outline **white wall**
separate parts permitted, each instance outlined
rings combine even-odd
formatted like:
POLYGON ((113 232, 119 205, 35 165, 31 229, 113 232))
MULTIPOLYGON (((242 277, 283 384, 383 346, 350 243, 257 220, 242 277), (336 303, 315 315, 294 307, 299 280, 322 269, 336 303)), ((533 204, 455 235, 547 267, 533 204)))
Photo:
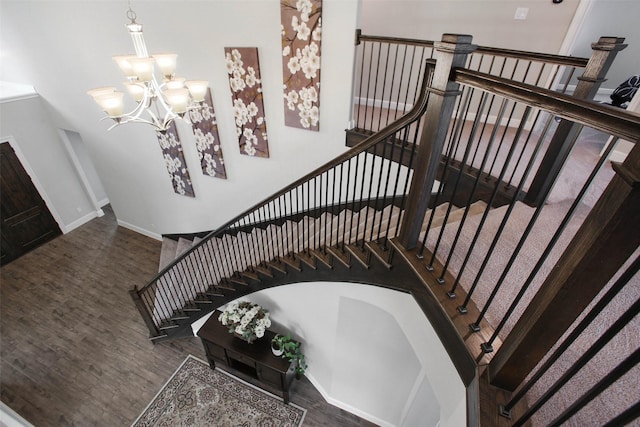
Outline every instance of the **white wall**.
POLYGON ((34 96, 0 103, 0 141, 9 139, 15 151, 63 232, 68 232, 96 216, 96 210, 80 182, 76 171, 54 125, 51 121, 46 106, 40 97, 34 96))
MULTIPOLYGON (((466 424, 466 398, 465 389, 447 353, 423 313, 410 295, 381 287, 350 283, 315 282, 281 286, 257 292, 243 299, 258 303, 270 311, 273 324, 271 329, 280 332, 288 332, 303 342, 303 350, 309 365, 307 376, 329 402, 382 426, 457 426, 466 424)), ((197 330, 206 319, 202 319, 193 326, 197 330)))
POLYGON ((553 4, 551 0, 405 0, 363 0, 362 5, 361 27, 364 34, 406 37, 433 40, 440 40, 443 33, 459 33, 472 35, 474 43, 480 45, 550 53, 557 53, 562 43, 578 4, 580 0, 565 0, 559 4, 553 4), (515 20, 514 16, 517 8, 528 8, 527 20, 515 20))
POLYGON ((573 43, 570 54, 574 56, 590 56, 590 45, 601 36, 613 36, 624 37, 628 47, 619 52, 607 76, 608 80, 603 83, 602 87, 612 90, 629 77, 640 73, 640 26, 638 22, 640 18, 640 2, 636 0, 588 0, 589 6, 573 43))
POLYGON ((354 32, 356 25, 358 0, 325 0, 323 6, 322 74, 320 133, 284 127, 279 2, 275 0, 213 0, 193 2, 177 1, 143 1, 131 2, 141 24, 150 53, 173 51, 178 53, 178 73, 188 78, 209 79, 219 124, 220 137, 229 179, 223 180, 202 175, 189 126, 180 122, 179 129, 197 198, 193 199, 174 194, 154 132, 149 126, 132 124, 107 132, 108 122, 99 122, 103 114, 86 93, 87 89, 108 85, 118 86, 123 79, 112 55, 134 52, 126 27, 125 1, 24 1, 2 0, 1 27, 2 80, 32 84, 52 108, 54 126, 77 132, 85 143, 120 223, 150 235, 212 229, 345 150, 344 131, 349 119, 354 32), (258 46, 262 75, 271 159, 240 156, 231 111, 231 98, 224 61, 224 47, 258 46))

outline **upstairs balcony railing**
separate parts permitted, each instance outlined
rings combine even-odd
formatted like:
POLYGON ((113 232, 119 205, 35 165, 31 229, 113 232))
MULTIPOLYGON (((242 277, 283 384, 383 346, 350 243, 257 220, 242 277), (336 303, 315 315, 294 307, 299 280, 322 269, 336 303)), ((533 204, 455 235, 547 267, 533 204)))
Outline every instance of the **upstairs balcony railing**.
MULTIPOLYGON (((434 55, 434 41, 392 37, 365 35, 358 30, 356 37, 356 62, 354 80, 354 99, 353 122, 355 129, 362 131, 377 131, 405 113, 411 108, 419 92, 425 59, 432 59, 434 55)), ((573 93, 579 77, 583 73, 589 62, 589 58, 583 58, 478 46, 476 50, 467 57, 465 68, 564 93, 573 93)))

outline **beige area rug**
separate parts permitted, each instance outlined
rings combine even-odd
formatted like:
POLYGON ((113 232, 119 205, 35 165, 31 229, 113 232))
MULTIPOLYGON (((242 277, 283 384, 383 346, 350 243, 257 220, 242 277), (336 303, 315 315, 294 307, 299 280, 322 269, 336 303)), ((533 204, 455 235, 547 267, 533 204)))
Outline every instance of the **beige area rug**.
POLYGON ((179 426, 254 427, 297 427, 301 426, 305 416, 306 410, 290 403, 286 404, 279 398, 218 369, 212 370, 207 363, 190 355, 181 365, 134 423, 132 427, 152 426, 175 427, 179 426))

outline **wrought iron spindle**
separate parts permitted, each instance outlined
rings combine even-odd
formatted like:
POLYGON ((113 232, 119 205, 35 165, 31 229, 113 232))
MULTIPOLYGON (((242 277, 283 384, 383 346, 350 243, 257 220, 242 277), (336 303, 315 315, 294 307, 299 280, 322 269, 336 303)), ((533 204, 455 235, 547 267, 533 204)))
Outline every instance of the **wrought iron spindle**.
MULTIPOLYGON (((435 261, 437 253, 446 229, 449 216, 453 206, 453 200, 455 200, 463 173, 463 167, 467 164, 467 160, 470 153, 478 126, 478 122, 475 120, 460 163, 460 170, 456 177, 453 188, 440 230, 438 236, 437 241, 432 252, 432 256, 428 264, 431 272, 433 269, 433 265, 435 261)), ((444 270, 438 280, 440 284, 444 284, 444 270)), ((493 134, 488 143, 487 153, 494 139, 494 135, 493 134)), ((486 101, 486 97, 482 101, 486 101)), ((498 117, 502 117, 500 113, 498 117)))
POLYGON ((577 209, 588 190, 610 154, 613 150, 617 141, 616 137, 601 156, 567 212, 551 239, 524 283, 490 338, 485 345, 491 346, 506 323, 507 319, 510 317, 544 263, 562 234, 573 217, 577 209))
POLYGON ((569 334, 546 359, 542 364, 525 383, 520 386, 517 391, 505 405, 500 407, 501 415, 509 417, 513 409, 517 404, 558 359, 575 341, 608 305, 624 288, 627 284, 640 270, 640 257, 637 257, 589 311, 581 321, 573 328, 569 334))
MULTIPOLYGON (((545 403, 554 395, 584 366, 616 336, 640 311, 640 300, 637 300, 577 359, 569 369, 560 376, 545 392, 519 419, 514 422, 513 427, 518 427, 523 425, 545 403)), ((625 359, 625 361, 612 371, 607 374, 596 386, 599 391, 594 394, 592 389, 580 398, 558 418, 551 423, 554 425, 559 425, 562 423, 555 423, 560 420, 564 421, 566 415, 572 413, 573 409, 581 406, 591 400, 601 391, 600 387, 604 385, 608 386, 634 366, 640 361, 640 347, 625 359)))

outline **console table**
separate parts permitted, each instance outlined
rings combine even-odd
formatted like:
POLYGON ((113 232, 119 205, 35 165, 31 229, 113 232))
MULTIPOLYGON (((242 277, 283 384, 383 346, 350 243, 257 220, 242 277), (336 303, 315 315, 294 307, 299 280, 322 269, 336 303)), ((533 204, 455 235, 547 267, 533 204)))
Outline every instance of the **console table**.
POLYGON ((260 387, 283 397, 285 403, 289 403, 289 392, 290 386, 295 376, 295 363, 278 356, 274 356, 271 350, 271 340, 276 334, 271 331, 266 331, 264 337, 258 339, 250 344, 228 332, 227 328, 218 321, 219 311, 215 311, 208 320, 200 329, 197 334, 201 338, 210 367, 215 368, 218 362, 220 368, 249 381, 260 387))

